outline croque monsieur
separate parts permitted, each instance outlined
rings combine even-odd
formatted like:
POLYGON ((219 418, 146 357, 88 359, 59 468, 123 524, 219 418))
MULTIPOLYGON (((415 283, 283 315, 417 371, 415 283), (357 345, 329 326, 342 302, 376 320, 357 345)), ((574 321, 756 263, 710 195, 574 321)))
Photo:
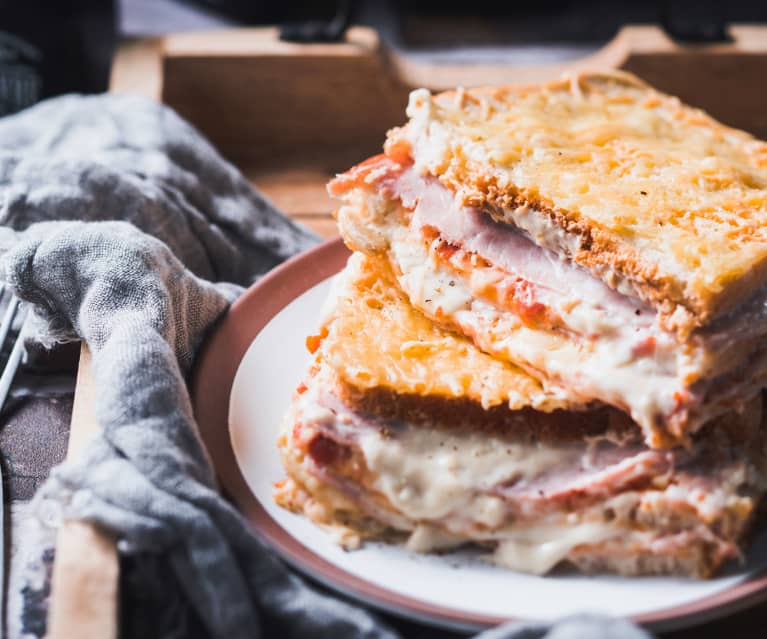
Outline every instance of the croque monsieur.
POLYGON ((368 537, 401 540, 414 550, 448 549, 468 542, 481 545, 496 562, 517 570, 544 573, 564 562, 584 571, 708 576, 740 552, 767 488, 767 458, 762 421, 762 393, 767 377, 767 144, 725 126, 624 73, 587 74, 547 85, 452 91, 434 96, 422 89, 411 93, 407 125, 390 131, 384 151, 332 180, 328 190, 343 201, 336 215, 342 238, 355 253, 335 283, 319 334, 306 341, 314 356, 309 374, 296 392, 279 443, 288 478, 276 487, 277 501, 335 532, 348 547, 368 537))
POLYGON ((412 551, 446 549, 470 542, 485 546, 493 561, 516 570, 543 574, 564 561, 589 572, 606 570, 626 574, 674 573, 705 577, 711 575, 726 559, 739 556, 739 544, 752 522, 764 486, 760 399, 747 402, 742 412, 722 416, 696 434, 689 449, 651 450, 626 414, 608 405, 570 411, 536 379, 513 365, 482 352, 468 339, 440 327, 410 305, 386 262, 354 255, 334 287, 333 302, 319 333, 306 341, 315 354, 308 379, 299 387, 278 443, 289 478, 277 484, 276 501, 328 528, 349 548, 366 538, 402 539, 412 551))

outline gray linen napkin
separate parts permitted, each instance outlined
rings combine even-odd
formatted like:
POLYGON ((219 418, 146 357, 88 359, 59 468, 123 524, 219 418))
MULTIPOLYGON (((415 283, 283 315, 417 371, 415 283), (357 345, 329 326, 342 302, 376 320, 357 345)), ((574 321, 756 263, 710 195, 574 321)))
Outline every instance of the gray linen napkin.
MULTIPOLYGON (((0 122, 0 242, 2 275, 20 297, 33 303, 39 322, 38 339, 46 343, 83 338, 91 347, 98 392, 96 411, 102 431, 81 456, 56 468, 34 499, 35 525, 27 540, 22 578, 9 605, 9 627, 13 636, 39 636, 44 633, 44 614, 54 531, 63 518, 80 518, 95 522, 116 533, 121 554, 133 561, 131 588, 148 590, 160 600, 157 618, 127 624, 126 636, 204 636, 231 638, 269 636, 391 639, 401 636, 373 613, 322 592, 293 574, 251 535, 239 514, 218 494, 210 464, 198 436, 185 381, 205 332, 241 289, 279 261, 315 242, 316 238, 281 215, 190 126, 165 107, 137 97, 60 97, 0 122)), ((581 616, 549 628, 544 625, 509 626, 484 633, 482 639, 599 637, 629 639, 649 636, 626 622, 581 616)))

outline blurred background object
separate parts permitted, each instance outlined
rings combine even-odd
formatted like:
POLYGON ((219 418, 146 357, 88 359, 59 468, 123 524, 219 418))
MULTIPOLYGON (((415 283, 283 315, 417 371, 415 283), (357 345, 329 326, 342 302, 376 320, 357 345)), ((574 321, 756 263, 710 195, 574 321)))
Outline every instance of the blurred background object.
POLYGON ((691 44, 727 41, 727 24, 767 22, 767 3, 750 0, 661 0, 605 3, 594 0, 538 0, 534 3, 516 2, 429 0, 324 0, 312 1, 268 0, 0 0, 0 115, 14 112, 43 98, 67 92, 99 92, 107 89, 109 68, 117 41, 175 32, 218 29, 232 26, 280 24, 283 39, 298 41, 330 41, 341 38, 348 23, 375 27, 389 47, 422 62, 453 64, 544 64, 575 59, 593 53, 611 39, 624 24, 658 23, 676 40, 691 44))
POLYGON ((751 0, 647 0, 611 2, 592 0, 539 0, 535 3, 510 1, 501 4, 493 0, 417 0, 295 1, 280 2, 237 0, 121 0, 121 32, 134 36, 158 34, 169 31, 241 24, 273 24, 330 21, 341 11, 348 10, 351 23, 374 27, 381 32, 389 45, 412 54, 468 63, 523 60, 538 63, 581 56, 594 51, 611 39, 624 24, 660 23, 674 39, 692 43, 727 40, 726 24, 767 22, 767 3, 751 0))
POLYGON ((109 0, 0 0, 0 115, 14 112, 43 98, 68 92, 98 92, 106 89, 116 37, 116 5, 109 0))

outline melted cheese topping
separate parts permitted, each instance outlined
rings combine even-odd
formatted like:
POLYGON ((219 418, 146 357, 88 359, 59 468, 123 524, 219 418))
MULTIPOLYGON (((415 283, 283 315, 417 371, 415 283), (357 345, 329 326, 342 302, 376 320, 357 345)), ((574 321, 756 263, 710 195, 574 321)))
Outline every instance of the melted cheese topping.
POLYGON ((396 435, 386 438, 373 430, 361 434, 359 441, 367 466, 376 476, 374 488, 382 492, 397 509, 411 519, 439 519, 458 512, 472 521, 494 529, 501 527, 508 516, 502 498, 482 494, 496 486, 511 483, 521 478, 536 477, 559 465, 566 464, 568 456, 580 458, 584 451, 580 447, 570 448, 536 444, 509 444, 483 433, 449 433, 429 428, 412 427, 397 431, 396 435))
POLYGON ((592 230, 592 237, 618 244, 597 257, 598 245, 582 247, 577 232, 564 238, 553 230, 554 222, 538 223, 541 215, 524 207, 512 210, 511 221, 530 230, 534 238, 586 265, 613 285, 628 276, 647 297, 663 285, 663 294, 704 318, 739 303, 764 281, 767 270, 767 145, 745 133, 725 127, 700 111, 683 105, 677 99, 655 91, 623 73, 615 76, 593 75, 541 86, 480 89, 431 96, 426 90, 413 91, 408 109, 409 125, 390 134, 389 150, 403 143, 410 148, 418 168, 440 177, 464 201, 481 206, 487 199, 505 195, 542 206, 592 230))
MULTIPOLYGON (((551 410, 563 406, 563 402, 543 390, 540 382, 512 364, 494 358, 480 350, 468 339, 441 328, 412 307, 398 287, 386 263, 355 254, 335 283, 331 297, 333 306, 327 310, 320 355, 344 381, 360 389, 386 388, 402 394, 415 394, 469 399, 479 402, 486 408, 504 403, 513 409, 529 406, 544 410, 551 410)), ((445 282, 442 288, 441 299, 446 308, 459 308, 467 302, 466 292, 445 282)))
MULTIPOLYGON (((597 544, 619 534, 615 526, 603 521, 588 521, 579 523, 575 521, 569 525, 555 524, 533 526, 500 542, 493 555, 494 561, 500 565, 524 572, 541 575, 550 571, 576 547, 583 544, 597 544)), ((634 531, 624 531, 622 537, 625 542, 642 534, 634 531)))
MULTIPOLYGON (((370 481, 364 488, 384 496, 393 509, 400 528, 411 530, 406 547, 420 553, 452 548, 468 540, 499 542, 489 559, 508 568, 543 575, 565 558, 578 545, 599 542, 617 535, 628 538, 637 533, 603 519, 601 506, 579 514, 555 513, 522 523, 514 523, 502 499, 486 493, 497 486, 532 478, 581 459, 587 450, 578 445, 515 444, 481 433, 460 433, 403 425, 383 436, 380 430, 360 423, 353 414, 322 407, 321 395, 324 384, 320 375, 309 389, 298 398, 296 408, 304 422, 323 423, 337 432, 342 439, 352 438, 363 456, 370 481), (404 515, 412 524, 401 522, 404 515)), ((357 498, 367 505, 369 499, 358 493, 357 498)))

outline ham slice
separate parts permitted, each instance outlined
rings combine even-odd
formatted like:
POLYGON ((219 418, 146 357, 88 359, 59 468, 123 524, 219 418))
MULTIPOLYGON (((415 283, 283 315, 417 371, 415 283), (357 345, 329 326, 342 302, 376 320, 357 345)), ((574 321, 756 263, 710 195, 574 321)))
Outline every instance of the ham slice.
POLYGON ((488 215, 475 208, 460 205, 450 190, 434 177, 420 175, 412 165, 401 165, 382 154, 369 159, 331 182, 328 189, 332 195, 339 196, 360 185, 377 190, 380 195, 391 200, 399 199, 404 207, 412 211, 410 227, 415 230, 435 228, 442 239, 469 252, 480 256, 509 275, 529 283, 528 294, 532 293, 537 301, 550 307, 563 303, 571 304, 575 293, 580 304, 591 306, 599 314, 611 316, 615 325, 630 331, 647 330, 653 326, 655 311, 644 302, 627 297, 610 288, 583 268, 561 259, 553 253, 537 245, 521 232, 509 225, 496 222, 488 215))

